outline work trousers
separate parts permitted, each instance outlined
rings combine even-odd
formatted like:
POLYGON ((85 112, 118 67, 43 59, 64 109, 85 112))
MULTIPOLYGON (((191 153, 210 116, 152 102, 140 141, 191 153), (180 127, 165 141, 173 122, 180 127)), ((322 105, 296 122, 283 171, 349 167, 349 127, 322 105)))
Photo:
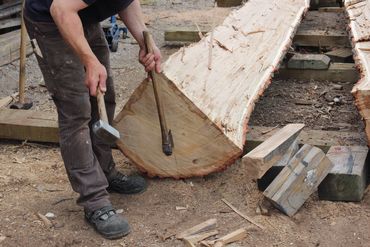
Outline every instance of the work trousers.
MULTIPOLYGON (((61 153, 69 180, 73 189, 80 195, 76 202, 90 212, 105 206, 110 205, 109 196, 106 190, 108 183, 107 179, 115 170, 110 146, 106 144, 93 134, 91 125, 99 119, 96 97, 90 97, 88 88, 84 85, 85 75, 85 67, 69 45, 65 42, 54 23, 46 23, 34 22, 25 16, 25 22, 30 39, 36 40, 40 53, 36 47, 36 56, 44 78, 45 84, 57 108, 59 128, 61 153)), ((115 109, 115 98, 114 87, 110 67, 108 45, 101 27, 99 23, 84 25, 84 34, 92 50, 101 63, 106 67, 108 77, 106 82, 107 88, 105 95, 105 101, 109 122, 112 122, 115 109)))

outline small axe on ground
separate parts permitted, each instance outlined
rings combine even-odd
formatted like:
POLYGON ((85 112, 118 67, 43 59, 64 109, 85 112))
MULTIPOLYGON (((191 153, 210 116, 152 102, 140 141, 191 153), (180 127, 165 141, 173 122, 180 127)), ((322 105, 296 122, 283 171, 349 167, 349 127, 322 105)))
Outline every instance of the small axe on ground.
MULTIPOLYGON (((172 155, 172 153, 174 145, 171 130, 168 130, 167 127, 164 111, 163 106, 159 93, 158 86, 159 88, 158 79, 158 75, 154 70, 149 72, 149 76, 151 79, 153 85, 153 89, 157 108, 159 119, 161 131, 162 141, 162 150, 164 154, 168 156, 172 155)), ((154 42, 149 32, 145 31, 143 33, 146 49, 148 53, 153 53, 154 50, 153 47, 154 42)))
POLYGON ((120 133, 114 128, 110 125, 108 119, 105 106, 104 95, 100 90, 98 87, 97 92, 97 102, 100 119, 100 120, 94 123, 92 127, 93 133, 96 135, 108 144, 113 144, 118 140, 120 139, 120 133))

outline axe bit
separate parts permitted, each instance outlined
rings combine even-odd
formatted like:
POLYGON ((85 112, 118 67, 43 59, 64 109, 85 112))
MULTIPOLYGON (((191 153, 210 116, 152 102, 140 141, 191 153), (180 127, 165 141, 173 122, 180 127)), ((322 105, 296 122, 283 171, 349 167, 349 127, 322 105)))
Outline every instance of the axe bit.
MULTIPOLYGON (((153 70, 148 73, 153 85, 153 89, 157 108, 159 119, 161 131, 162 141, 162 150, 164 154, 168 156, 172 155, 174 144, 172 135, 171 130, 168 130, 167 127, 164 111, 162 102, 160 97, 159 94, 158 85, 159 87, 158 80, 158 74, 153 70)), ((149 32, 145 31, 143 33, 146 49, 148 53, 153 53, 153 45, 154 43, 152 37, 149 32)))

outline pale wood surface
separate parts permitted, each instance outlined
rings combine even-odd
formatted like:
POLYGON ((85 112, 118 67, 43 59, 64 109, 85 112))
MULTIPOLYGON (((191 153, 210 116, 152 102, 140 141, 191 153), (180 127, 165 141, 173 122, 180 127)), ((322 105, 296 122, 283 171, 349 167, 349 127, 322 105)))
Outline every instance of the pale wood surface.
POLYGON ((254 103, 270 82, 272 73, 277 67, 291 43, 291 40, 300 21, 309 4, 309 0, 250 0, 244 6, 230 14, 221 25, 214 29, 212 56, 212 70, 208 68, 209 63, 210 37, 206 36, 201 41, 175 53, 164 63, 161 87, 168 128, 172 130, 175 145, 172 156, 166 157, 161 151, 159 124, 154 102, 152 87, 145 81, 139 86, 115 121, 115 126, 121 133, 121 141, 118 146, 139 168, 152 176, 169 177, 177 178, 203 175, 222 169, 241 155, 245 139, 248 119, 254 107, 254 103))
POLYGON ((361 72, 361 78, 352 91, 353 94, 356 100, 356 104, 360 113, 364 119, 366 124, 366 132, 369 142, 370 138, 370 73, 370 42, 367 40, 370 28, 370 21, 365 20, 370 14, 369 9, 370 1, 345 0, 345 7, 349 20, 350 32, 355 61, 361 72))
POLYGON ((293 150, 295 149, 290 150, 290 148, 296 139, 303 128, 305 124, 289 124, 281 129, 265 141, 243 157, 242 162, 249 166, 253 166, 258 172, 257 178, 259 179, 274 165, 278 165, 279 161, 281 166, 285 166, 288 162, 290 158, 294 155, 293 150))
POLYGON ((326 157, 324 152, 318 148, 305 144, 291 160, 289 163, 280 173, 263 193, 270 201, 282 211, 289 216, 293 216, 316 189, 329 172, 333 165, 327 157, 326 157))
POLYGON ((242 240, 243 239, 247 236, 247 233, 245 229, 244 228, 240 228, 240 229, 234 231, 216 240, 214 247, 222 247, 227 245, 227 244, 242 240))

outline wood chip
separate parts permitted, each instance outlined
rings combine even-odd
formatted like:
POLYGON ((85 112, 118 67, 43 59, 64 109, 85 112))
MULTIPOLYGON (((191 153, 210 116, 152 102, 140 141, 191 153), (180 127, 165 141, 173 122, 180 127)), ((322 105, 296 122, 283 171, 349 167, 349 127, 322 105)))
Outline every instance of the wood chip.
POLYGON ((206 221, 188 229, 176 235, 176 238, 179 239, 183 239, 188 236, 196 234, 209 230, 214 229, 217 225, 217 219, 210 219, 206 221))
POLYGON ((260 228, 261 229, 266 229, 263 226, 255 222, 254 220, 242 213, 229 202, 225 199, 222 199, 223 202, 228 206, 236 213, 240 216, 245 219, 252 224, 260 228))
POLYGON ((53 225, 51 221, 45 216, 43 214, 37 213, 36 212, 37 217, 43 222, 46 227, 51 228, 53 225))

